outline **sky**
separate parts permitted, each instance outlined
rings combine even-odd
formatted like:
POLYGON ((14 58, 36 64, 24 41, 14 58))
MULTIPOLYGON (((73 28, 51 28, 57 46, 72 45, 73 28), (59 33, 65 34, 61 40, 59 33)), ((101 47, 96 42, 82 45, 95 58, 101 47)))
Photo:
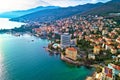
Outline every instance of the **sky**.
POLYGON ((57 6, 64 7, 73 6, 80 5, 88 3, 92 3, 103 2, 111 1, 109 0, 0 0, 0 12, 14 11, 17 10, 24 10, 39 6, 57 6))

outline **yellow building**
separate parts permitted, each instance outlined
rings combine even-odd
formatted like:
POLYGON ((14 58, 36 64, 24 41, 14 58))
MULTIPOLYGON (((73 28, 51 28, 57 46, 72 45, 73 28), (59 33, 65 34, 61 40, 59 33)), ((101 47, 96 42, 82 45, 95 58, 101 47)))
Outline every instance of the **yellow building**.
POLYGON ((93 53, 95 54, 99 54, 101 49, 100 46, 94 46, 93 53))
POLYGON ((112 54, 116 54, 117 53, 117 49, 113 48, 112 47, 111 52, 112 54))
POLYGON ((76 49, 72 47, 68 47, 70 48, 66 48, 65 54, 67 54, 64 56, 73 60, 76 60, 77 58, 77 49, 76 49))

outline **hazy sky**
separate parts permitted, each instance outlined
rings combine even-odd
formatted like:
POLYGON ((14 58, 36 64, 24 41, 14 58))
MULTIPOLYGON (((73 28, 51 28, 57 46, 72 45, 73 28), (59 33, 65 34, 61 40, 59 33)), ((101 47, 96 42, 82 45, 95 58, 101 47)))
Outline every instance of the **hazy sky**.
POLYGON ((0 12, 10 11, 17 10, 29 9, 30 8, 40 6, 51 6, 49 5, 58 6, 65 7, 69 6, 73 6, 81 4, 90 3, 104 2, 111 1, 109 0, 0 0, 0 12))

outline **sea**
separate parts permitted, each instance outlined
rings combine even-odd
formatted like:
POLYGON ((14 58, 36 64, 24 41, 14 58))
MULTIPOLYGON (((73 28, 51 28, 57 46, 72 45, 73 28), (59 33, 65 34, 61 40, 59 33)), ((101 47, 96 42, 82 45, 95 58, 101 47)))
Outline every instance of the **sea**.
POLYGON ((20 27, 22 25, 26 23, 19 22, 9 21, 9 18, 0 18, 0 29, 11 29, 16 27, 20 27))
MULTIPOLYGON (((46 39, 37 38, 28 34, 20 35, 22 36, 17 37, 11 34, 0 34, 0 80, 85 80, 85 78, 93 73, 94 69, 92 68, 89 69, 83 66, 78 67, 67 63, 65 62, 60 59, 60 55, 52 54, 52 55, 47 51, 43 48, 47 46, 50 41, 46 39)), ((6 26, 2 26, 1 28, 9 28, 19 27, 18 24, 20 25, 21 23, 21 25, 24 23, 12 22, 8 20, 5 20, 2 17, 0 20, 0 23, 2 19, 4 20, 0 24, 0 27, 4 22, 6 26), (13 25, 12 27, 7 23, 13 23, 13 25)))

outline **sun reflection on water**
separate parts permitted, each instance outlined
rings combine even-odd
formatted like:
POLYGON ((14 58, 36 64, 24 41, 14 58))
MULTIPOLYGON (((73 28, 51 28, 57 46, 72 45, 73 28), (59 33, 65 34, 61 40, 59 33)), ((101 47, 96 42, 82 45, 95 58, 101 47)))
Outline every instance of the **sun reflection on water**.
POLYGON ((4 66, 3 61, 3 57, 1 49, 0 50, 0 79, 3 79, 4 80, 4 66))
POLYGON ((3 41, 1 37, 0 40, 0 80, 5 80, 5 68, 3 60, 4 62, 4 60, 2 48, 3 44, 2 46, 2 41, 3 41))

